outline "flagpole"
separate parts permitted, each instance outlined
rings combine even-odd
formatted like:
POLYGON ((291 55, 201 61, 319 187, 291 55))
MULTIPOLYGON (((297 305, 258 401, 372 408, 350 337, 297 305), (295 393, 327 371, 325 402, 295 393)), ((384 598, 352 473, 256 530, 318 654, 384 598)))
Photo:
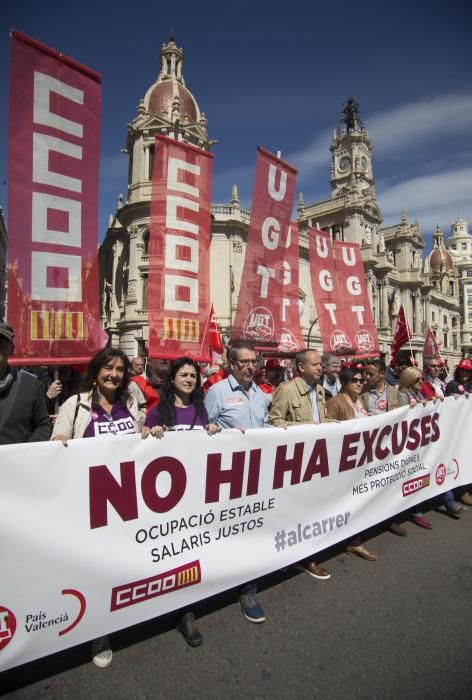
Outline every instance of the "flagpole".
MULTIPOLYGON (((208 329, 210 324, 211 310, 210 311, 207 317, 207 320, 203 336, 202 337, 202 342, 200 348, 200 357, 204 357, 204 353, 203 355, 205 341, 209 339, 207 337, 208 333, 208 329)), ((209 350, 210 362, 211 364, 211 349, 209 344, 208 346, 209 350)))
POLYGON ((232 324, 233 320, 232 316, 233 310, 233 275, 233 267, 231 263, 229 266, 229 290, 230 294, 229 296, 230 304, 229 315, 229 319, 231 331, 232 331, 232 324))
POLYGON ((410 355, 413 363, 414 361, 415 363, 412 346, 411 339, 410 330, 408 322, 407 321, 406 326, 408 336, 408 340, 410 349, 410 355))

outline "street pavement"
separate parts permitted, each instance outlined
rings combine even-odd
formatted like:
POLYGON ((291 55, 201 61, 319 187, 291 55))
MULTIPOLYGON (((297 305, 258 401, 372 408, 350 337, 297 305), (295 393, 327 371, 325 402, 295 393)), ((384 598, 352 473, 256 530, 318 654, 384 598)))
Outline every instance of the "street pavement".
POLYGON ((257 625, 244 621, 232 591, 195 606, 204 642, 200 648, 189 648, 174 627, 175 615, 167 615, 112 635, 113 663, 108 669, 98 669, 90 662, 90 646, 85 644, 0 674, 0 695, 21 699, 107 700, 217 698, 319 698, 323 700, 363 699, 428 700, 472 698, 472 508, 457 519, 442 513, 440 508, 427 513, 434 529, 428 532, 406 521, 407 537, 403 539, 376 527, 369 532, 368 548, 379 556, 378 562, 368 562, 344 554, 342 547, 327 550, 316 558, 331 571, 331 579, 323 582, 290 568, 285 572, 276 572, 261 581, 259 599, 267 614, 267 622, 257 625))

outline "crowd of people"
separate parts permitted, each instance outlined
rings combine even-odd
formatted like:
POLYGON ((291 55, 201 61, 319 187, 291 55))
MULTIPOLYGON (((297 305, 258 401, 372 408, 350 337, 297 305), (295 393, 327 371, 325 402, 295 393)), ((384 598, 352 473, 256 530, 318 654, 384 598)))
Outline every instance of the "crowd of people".
MULTIPOLYGON (((8 364, 14 349, 14 330, 5 323, 0 323, 0 445, 58 439, 66 446, 70 439, 140 432, 142 439, 162 439, 169 430, 204 430, 211 436, 225 429, 246 430, 359 419, 388 412, 400 406, 441 400, 446 396, 472 393, 472 360, 462 359, 451 377, 440 379, 444 367, 439 358, 428 358, 421 372, 408 353, 400 351, 392 367, 387 368, 380 358, 342 365, 337 355, 310 350, 299 352, 291 362, 269 357, 264 363, 249 342, 237 341, 228 349, 226 365, 213 368, 200 365, 187 356, 173 360, 130 358, 119 349, 108 347, 98 352, 91 360, 82 379, 71 367, 52 373, 50 368, 30 368, 21 371, 8 364)), ((237 592, 243 617, 254 623, 264 623, 266 615, 257 597, 257 581, 247 581, 237 592)), ((203 640, 191 609, 179 612, 177 627, 191 646, 199 646, 203 640)), ((443 493, 441 498, 448 513, 457 518, 472 502, 472 496, 465 489, 443 493)), ((92 642, 93 663, 103 668, 111 664, 112 652, 109 637, 102 637, 92 642)), ((365 533, 360 533, 346 544, 346 554, 374 562, 378 557, 365 546, 365 533)), ((330 579, 330 573, 310 556, 295 565, 316 579, 330 579)), ((421 528, 431 529, 424 505, 403 516, 421 528)), ((404 537, 408 533, 398 518, 382 523, 393 534, 404 537)))

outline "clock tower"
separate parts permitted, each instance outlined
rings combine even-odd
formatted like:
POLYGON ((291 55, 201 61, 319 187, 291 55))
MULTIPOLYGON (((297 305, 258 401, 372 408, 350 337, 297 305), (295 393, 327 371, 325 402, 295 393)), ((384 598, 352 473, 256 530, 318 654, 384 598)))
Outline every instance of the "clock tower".
POLYGON ((332 197, 355 188, 359 194, 374 194, 374 182, 372 164, 372 145, 367 131, 359 116, 359 104, 351 97, 344 104, 342 108, 342 114, 338 128, 334 130, 333 138, 330 148, 332 154, 331 181, 332 197))

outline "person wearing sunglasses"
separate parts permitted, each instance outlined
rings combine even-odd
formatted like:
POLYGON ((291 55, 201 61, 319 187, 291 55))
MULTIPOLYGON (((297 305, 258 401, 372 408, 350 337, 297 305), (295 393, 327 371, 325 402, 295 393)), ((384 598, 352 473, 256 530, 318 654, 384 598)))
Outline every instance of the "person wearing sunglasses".
MULTIPOLYGON (((328 418, 340 421, 350 420, 356 418, 364 418, 368 417, 368 413, 363 403, 359 398, 364 389, 365 378, 362 369, 345 367, 341 371, 339 377, 341 385, 341 390, 338 395, 328 400, 326 404, 326 415, 328 418)), ((367 561, 376 561, 378 557, 362 545, 360 533, 348 544, 345 550, 347 554, 359 557, 367 561)))
POLYGON ((421 389, 421 391, 427 399, 431 399, 435 397, 440 398, 444 398, 445 394, 445 383, 440 378, 440 374, 444 364, 436 357, 424 361, 423 378, 421 389))

